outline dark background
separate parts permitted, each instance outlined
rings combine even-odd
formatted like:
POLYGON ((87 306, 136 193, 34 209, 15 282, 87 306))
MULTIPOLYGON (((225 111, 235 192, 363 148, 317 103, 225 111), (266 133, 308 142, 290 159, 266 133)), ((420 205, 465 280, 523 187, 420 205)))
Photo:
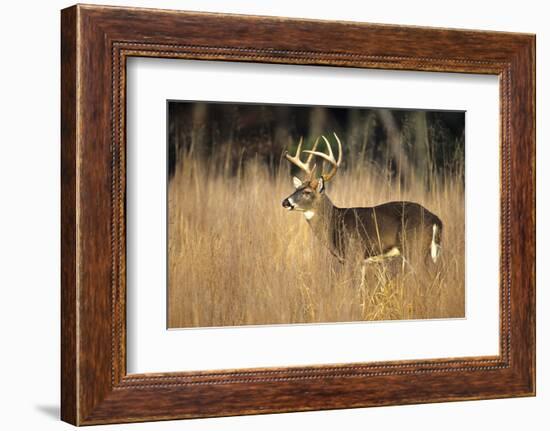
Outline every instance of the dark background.
POLYGON ((190 102, 168 101, 168 114, 169 176, 174 173, 182 154, 191 152, 196 157, 212 159, 223 153, 225 163, 234 168, 252 157, 260 159, 275 175, 285 150, 294 151, 301 136, 305 138, 304 148, 310 147, 315 138, 322 134, 330 138, 333 132, 337 133, 344 145, 345 153, 343 169, 365 161, 377 165, 393 179, 406 185, 411 176, 422 179, 428 189, 436 178, 464 176, 464 150, 465 112, 436 111, 283 105, 190 102))

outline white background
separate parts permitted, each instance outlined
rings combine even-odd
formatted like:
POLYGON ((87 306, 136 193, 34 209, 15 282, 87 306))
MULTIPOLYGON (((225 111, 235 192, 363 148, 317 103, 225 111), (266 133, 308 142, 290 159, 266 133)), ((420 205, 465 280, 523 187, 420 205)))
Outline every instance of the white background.
POLYGON ((340 363, 470 356, 498 355, 499 299, 499 225, 494 221, 499 219, 499 85, 497 76, 396 71, 365 70, 345 68, 211 62, 167 59, 135 58, 128 62, 128 145, 127 158, 128 196, 127 200, 128 368, 128 373, 340 363), (329 104, 335 106, 372 106, 466 111, 466 319, 457 319, 303 325, 269 325, 246 327, 166 330, 166 164, 166 99, 203 100, 308 104, 329 104))
MULTIPOLYGON (((0 286, 4 293, 0 307, 2 345, 0 393, 2 405, 0 424, 4 429, 70 429, 57 420, 59 405, 59 119, 59 9, 71 3, 53 0, 46 2, 7 2, 3 4, 0 26, 3 56, 0 71, 1 118, 0 193, 0 286)), ((541 1, 487 2, 465 0, 449 3, 438 1, 414 1, 359 2, 352 0, 325 2, 279 0, 250 2, 231 0, 170 1, 134 0, 115 4, 227 12, 449 27, 532 32, 537 33, 538 200, 538 272, 537 309, 538 397, 531 398, 302 413, 99 427, 112 429, 245 430, 293 428, 352 429, 462 430, 484 428, 503 430, 530 429, 546 429, 550 420, 548 406, 550 401, 549 344, 549 295, 543 290, 550 274, 542 262, 548 262, 548 254, 543 244, 550 240, 550 231, 542 220, 550 218, 549 171, 541 168, 550 164, 550 151, 547 145, 550 127, 544 119, 550 117, 549 69, 550 31, 547 24, 549 15, 541 1)))

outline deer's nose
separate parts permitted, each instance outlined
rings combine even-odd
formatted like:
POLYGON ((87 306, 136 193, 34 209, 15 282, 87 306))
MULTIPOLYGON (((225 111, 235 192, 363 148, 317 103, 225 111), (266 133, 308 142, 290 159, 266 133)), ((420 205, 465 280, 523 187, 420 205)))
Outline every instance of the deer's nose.
POLYGON ((288 198, 282 201, 282 206, 285 208, 291 208, 292 206, 288 198))

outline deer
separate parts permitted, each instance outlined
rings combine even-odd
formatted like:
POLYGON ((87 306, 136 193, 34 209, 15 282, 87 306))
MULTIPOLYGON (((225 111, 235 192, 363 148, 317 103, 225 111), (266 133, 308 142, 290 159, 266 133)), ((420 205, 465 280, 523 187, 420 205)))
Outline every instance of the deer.
POLYGON ((294 157, 286 151, 284 155, 287 160, 305 173, 304 179, 293 176, 294 192, 282 201, 282 206, 288 210, 302 212, 313 233, 342 264, 346 258, 346 249, 351 239, 358 240, 362 259, 361 282, 362 287, 367 264, 383 262, 389 259, 401 257, 403 267, 412 261, 414 250, 426 262, 436 264, 440 256, 443 224, 439 217, 418 203, 407 201, 393 201, 370 207, 357 207, 343 208, 335 206, 325 192, 325 185, 334 178, 342 163, 343 155, 342 144, 335 132, 335 139, 338 146, 338 159, 335 158, 330 142, 324 135, 320 137, 326 145, 326 153, 317 150, 320 139, 316 140, 311 150, 302 150, 303 139, 301 137, 294 157), (329 163, 331 167, 329 172, 316 176, 316 165, 312 163, 315 156, 329 163), (308 153, 306 161, 302 161, 302 153, 308 153))

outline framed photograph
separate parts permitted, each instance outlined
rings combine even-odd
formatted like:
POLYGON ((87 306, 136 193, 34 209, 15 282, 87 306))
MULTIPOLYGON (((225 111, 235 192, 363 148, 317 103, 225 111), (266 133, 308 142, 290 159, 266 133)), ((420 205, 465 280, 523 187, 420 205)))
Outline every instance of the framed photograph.
POLYGON ((62 349, 61 416, 68 423, 82 425, 528 396, 535 395, 535 35, 81 5, 62 10, 61 42, 62 54, 62 349))

